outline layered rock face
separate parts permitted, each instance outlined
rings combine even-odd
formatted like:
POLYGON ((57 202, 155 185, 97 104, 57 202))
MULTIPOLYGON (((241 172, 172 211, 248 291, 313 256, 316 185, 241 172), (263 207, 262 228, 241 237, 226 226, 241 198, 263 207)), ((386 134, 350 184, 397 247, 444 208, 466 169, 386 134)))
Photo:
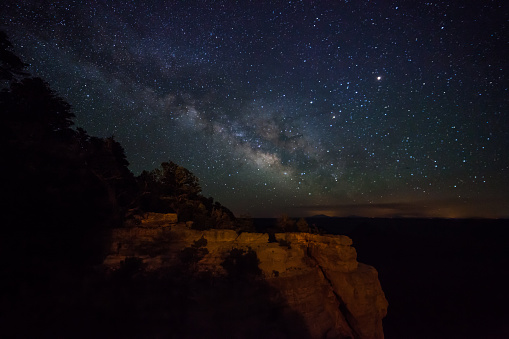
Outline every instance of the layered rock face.
MULTIPOLYGON (((251 233, 243 233, 239 235, 233 230, 216 230, 198 231, 189 229, 185 224, 172 224, 165 227, 145 227, 118 229, 113 230, 111 252, 103 264, 114 269, 127 257, 136 256, 142 258, 148 270, 175 265, 182 250, 193 245, 198 240, 205 239, 208 252, 197 264, 199 270, 218 275, 225 275, 224 268, 220 265, 233 248, 255 251, 259 260, 259 266, 266 282, 275 288, 287 302, 288 307, 302 315, 310 334, 314 338, 341 338, 378 339, 383 338, 382 320, 386 314, 388 305, 378 279, 377 271, 373 267, 357 262, 355 250, 349 237, 337 235, 319 235, 304 233, 279 233, 275 235, 277 242, 269 242, 269 234, 251 233)), ((150 226, 150 222, 143 225, 150 226)))

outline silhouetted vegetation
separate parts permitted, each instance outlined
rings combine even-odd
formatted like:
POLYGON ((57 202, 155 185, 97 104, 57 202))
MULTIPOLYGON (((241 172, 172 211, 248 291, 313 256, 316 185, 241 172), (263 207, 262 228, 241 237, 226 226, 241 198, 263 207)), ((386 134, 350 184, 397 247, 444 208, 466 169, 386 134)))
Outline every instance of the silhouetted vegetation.
POLYGON ((158 212, 162 213, 177 212, 179 217, 179 221, 193 221, 193 228, 202 230, 212 228, 216 228, 231 229, 235 228, 235 217, 232 212, 210 197, 206 198, 201 195, 201 189, 198 178, 188 170, 172 162, 163 162, 160 167, 151 171, 143 171, 137 178, 139 189, 139 201, 138 206, 141 211, 146 212, 158 212))
POLYGON ((143 269, 144 271, 145 266, 142 259, 137 257, 128 257, 120 262, 120 266, 114 273, 114 278, 121 280, 131 279, 135 277, 135 276, 139 274, 143 274, 143 269))
POLYGON ((0 69, 0 80, 5 81, 10 81, 19 76, 25 76, 28 74, 23 70, 28 64, 23 63, 21 59, 12 52, 11 50, 13 46, 8 39, 6 33, 0 30, 0 60, 1 64, 0 69))
POLYGON ((300 232, 308 232, 310 231, 308 223, 304 218, 300 218, 296 223, 297 229, 300 232))
POLYGON ((194 241, 193 245, 182 250, 179 257, 181 262, 189 269, 193 269, 196 264, 206 255, 210 252, 206 249, 207 241, 202 235, 202 238, 198 240, 194 241))
POLYGON ((291 218, 286 214, 282 214, 277 220, 277 227, 279 232, 292 232, 296 231, 296 224, 295 220, 291 218))
POLYGON ((133 196, 136 187, 122 148, 113 138, 102 139, 88 136, 83 129, 72 129, 74 115, 69 104, 55 93, 43 79, 28 76, 22 69, 23 64, 14 58, 9 51, 10 44, 5 42, 2 33, 1 73, 6 81, 0 92, 0 157, 5 160, 3 168, 5 177, 0 194, 6 211, 3 231, 7 233, 2 249, 11 253, 16 253, 17 258, 29 260, 32 254, 50 260, 73 262, 73 266, 101 262, 103 251, 101 244, 104 238, 103 232, 111 227, 120 226, 133 196))
MULTIPOLYGON (((202 238, 179 253, 180 265, 151 272, 146 271, 142 258, 127 257, 116 272, 106 274, 92 266, 103 262, 109 229, 123 226, 126 219, 145 212, 178 212, 180 221, 192 220, 194 228, 235 228, 250 229, 249 221, 237 224, 233 213, 213 199, 202 196, 198 178, 186 169, 171 162, 162 163, 160 168, 144 172, 137 177, 130 172, 123 148, 113 137, 101 138, 90 136, 81 128, 73 128, 74 115, 69 104, 54 92, 44 80, 29 75, 24 69, 26 65, 12 52, 12 46, 4 33, 0 31, 0 156, 3 161, 4 178, 0 192, 3 203, 3 223, 0 236, 0 253, 4 260, 0 285, 0 332, 7 337, 140 337, 207 338, 240 337, 250 338, 273 337, 304 338, 308 336, 299 316, 285 307, 285 303, 262 279, 245 280, 243 284, 236 284, 232 280, 197 271, 196 264, 208 253, 206 240, 202 238)), ((256 252, 238 250, 230 253, 222 265, 231 278, 244 278, 260 275, 256 252)), ((163 232, 151 245, 142 243, 148 255, 157 256, 175 240, 163 232)))
POLYGON ((234 248, 230 251, 228 255, 221 264, 226 271, 229 277, 234 278, 241 279, 250 278, 261 275, 261 271, 258 266, 259 262, 256 252, 249 248, 246 252, 246 250, 234 248))
POLYGON ((145 212, 178 212, 180 221, 192 221, 195 229, 218 228, 235 228, 235 218, 232 212, 218 202, 202 196, 198 178, 185 168, 172 162, 163 162, 161 167, 150 171, 145 171, 136 177, 130 172, 124 150, 114 137, 100 138, 89 136, 85 130, 73 127, 74 116, 70 105, 50 88, 49 84, 40 78, 30 76, 24 69, 26 65, 11 51, 12 47, 5 34, 0 32, 0 75, 2 82, 0 94, 0 155, 4 162, 4 180, 0 194, 4 203, 4 232, 8 232, 1 250, 14 255, 21 260, 31 261, 31 256, 66 262, 78 266, 102 262, 108 228, 123 226, 126 219, 145 212))

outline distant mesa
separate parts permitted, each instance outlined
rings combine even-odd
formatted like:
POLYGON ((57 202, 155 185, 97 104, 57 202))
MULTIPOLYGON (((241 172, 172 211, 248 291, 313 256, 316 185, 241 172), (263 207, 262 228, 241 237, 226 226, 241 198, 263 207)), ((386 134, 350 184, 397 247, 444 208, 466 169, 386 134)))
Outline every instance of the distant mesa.
POLYGON ((318 214, 320 215, 315 215, 308 218, 333 218, 329 216, 324 214, 318 214))
POLYGON ((334 218, 351 219, 363 219, 367 217, 363 216, 357 215, 339 216, 341 217, 334 216, 330 216, 323 214, 318 214, 320 215, 316 215, 309 217, 307 217, 307 219, 316 218, 328 218, 332 219, 334 218))

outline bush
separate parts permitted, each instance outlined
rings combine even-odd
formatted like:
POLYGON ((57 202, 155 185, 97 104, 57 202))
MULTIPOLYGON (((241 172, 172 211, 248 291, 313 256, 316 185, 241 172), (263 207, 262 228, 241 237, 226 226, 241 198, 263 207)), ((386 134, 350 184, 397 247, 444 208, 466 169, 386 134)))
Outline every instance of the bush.
POLYGON ((261 275, 261 271, 258 266, 259 264, 259 260, 255 251, 250 248, 246 251, 242 249, 233 248, 230 252, 221 265, 226 271, 229 277, 238 278, 245 278, 257 276, 261 275))
POLYGON ((180 260, 183 264, 190 265, 191 268, 200 261, 203 257, 209 253, 208 249, 206 248, 207 240, 203 237, 198 240, 194 241, 194 243, 190 247, 184 248, 180 254, 180 260))
POLYGON ((138 257, 126 257, 125 260, 121 261, 119 269, 115 273, 115 277, 122 279, 130 279, 138 274, 143 271, 144 267, 143 259, 138 257))
POLYGON ((277 220, 277 227, 283 232, 291 232, 295 231, 296 227, 296 223, 295 220, 291 219, 287 214, 282 214, 277 220))
POLYGON ((309 232, 309 226, 307 222, 304 218, 300 218, 297 222, 297 230, 300 232, 309 232))

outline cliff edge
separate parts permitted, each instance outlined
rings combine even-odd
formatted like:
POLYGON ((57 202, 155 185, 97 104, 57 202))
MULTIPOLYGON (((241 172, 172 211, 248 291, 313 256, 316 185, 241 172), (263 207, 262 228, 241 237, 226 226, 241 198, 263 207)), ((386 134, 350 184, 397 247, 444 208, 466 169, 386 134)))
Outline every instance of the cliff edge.
POLYGON ((338 338, 379 339, 384 338, 382 320, 386 314, 388 305, 378 279, 377 271, 373 267, 357 262, 357 255, 350 238, 339 235, 320 235, 305 233, 275 233, 275 242, 269 242, 269 235, 258 233, 243 233, 239 235, 233 230, 214 230, 199 231, 190 229, 184 224, 174 223, 169 225, 152 227, 147 222, 141 227, 113 229, 110 253, 104 261, 105 266, 112 270, 116 270, 127 257, 140 257, 148 271, 177 265, 185 248, 197 247, 200 242, 203 253, 196 265, 196 270, 218 276, 225 276, 224 260, 233 249, 255 252, 259 262, 258 266, 261 271, 261 277, 280 294, 286 302, 285 307, 300 314, 312 338, 338 338))

